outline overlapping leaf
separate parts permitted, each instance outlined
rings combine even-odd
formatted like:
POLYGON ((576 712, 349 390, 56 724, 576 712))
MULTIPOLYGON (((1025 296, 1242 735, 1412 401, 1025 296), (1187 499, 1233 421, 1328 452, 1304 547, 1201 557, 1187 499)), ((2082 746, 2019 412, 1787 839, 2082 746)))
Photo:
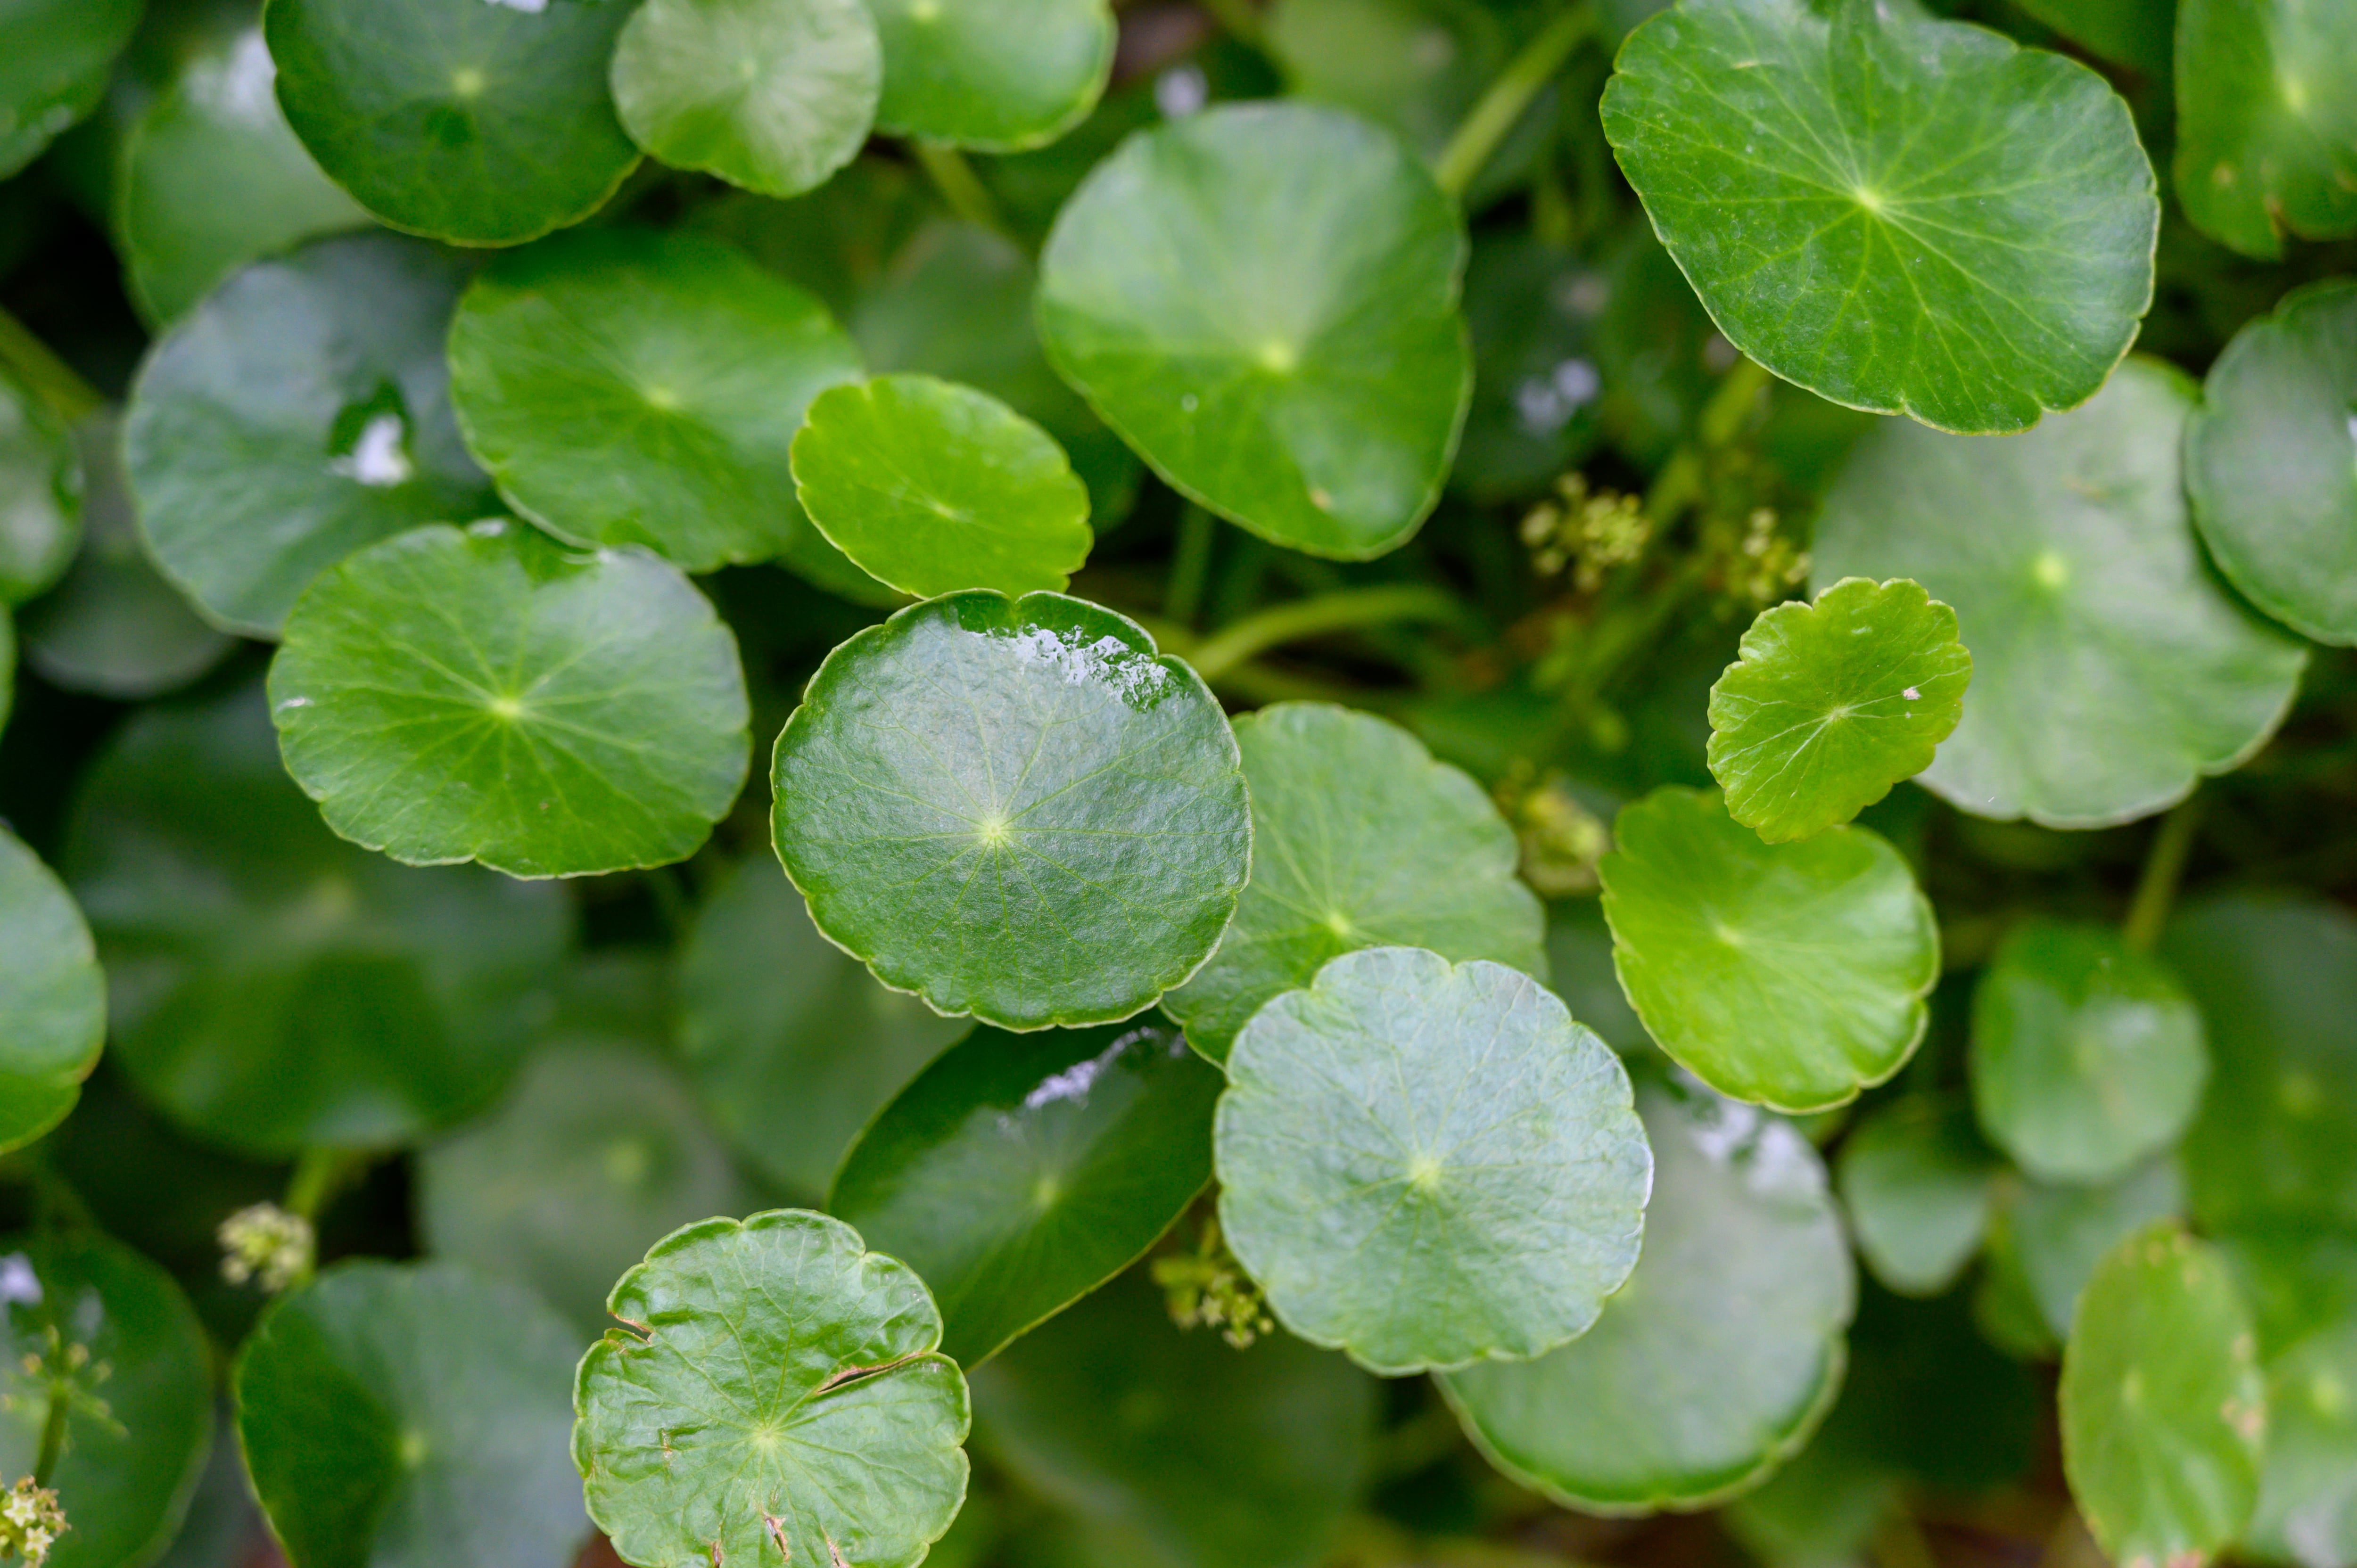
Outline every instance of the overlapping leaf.
POLYGON ((1861 1254, 1878 1280, 1895 1293, 1934 1296, 1953 1284, 1978 1250, 1990 1222, 1999 1165, 1975 1134, 1969 1110, 1960 1100, 1913 1098, 1891 1103, 1861 1121, 1842 1142, 1838 1187, 1861 1254))
POLYGON ((2287 238, 2331 239, 2357 231, 2357 99, 2347 87, 2357 69, 2357 16, 2344 7, 2297 0, 2179 0, 2176 49, 2188 67, 2176 72, 2177 136, 2173 174, 2178 199, 2197 228, 2245 254, 2274 261, 2283 255, 2287 238))

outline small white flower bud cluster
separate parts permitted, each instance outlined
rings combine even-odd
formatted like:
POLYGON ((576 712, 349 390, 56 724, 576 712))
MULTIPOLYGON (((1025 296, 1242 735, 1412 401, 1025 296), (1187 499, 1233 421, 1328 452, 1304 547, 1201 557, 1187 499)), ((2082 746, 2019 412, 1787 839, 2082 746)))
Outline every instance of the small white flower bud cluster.
POLYGON ((223 1278, 234 1285, 254 1280, 264 1293, 278 1294, 310 1273, 316 1255, 316 1239, 311 1222, 272 1203, 264 1202, 241 1209, 221 1222, 216 1234, 224 1252, 221 1267, 223 1278))
POLYGON ((28 1475, 0 1495, 0 1559, 17 1554, 29 1565, 42 1564, 58 1536, 70 1528, 54 1490, 38 1487, 28 1475))

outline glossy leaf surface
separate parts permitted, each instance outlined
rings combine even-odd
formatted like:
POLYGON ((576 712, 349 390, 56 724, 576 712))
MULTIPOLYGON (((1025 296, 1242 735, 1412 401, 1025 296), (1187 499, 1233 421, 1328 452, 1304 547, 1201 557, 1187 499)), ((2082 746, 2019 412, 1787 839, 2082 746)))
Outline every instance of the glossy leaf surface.
POLYGON ((693 1225, 662 1240, 616 1285, 608 1306, 626 1325, 593 1346, 579 1369, 574 1447, 592 1515, 626 1560, 651 1568, 707 1568, 714 1558, 741 1563, 838 1563, 852 1568, 914 1565, 955 1517, 967 1489, 968 1393, 957 1366, 937 1353, 942 1322, 923 1284, 904 1264, 866 1251, 851 1228, 818 1214, 787 1210, 693 1225))
POLYGON ((571 875, 665 864, 692 854, 737 798, 748 768, 748 706, 733 636, 694 588, 672 567, 635 550, 572 554, 513 521, 419 529, 362 552, 327 575, 296 609, 271 671, 270 698, 287 768, 339 834, 414 865, 474 861, 519 876, 571 875))
POLYGON ((1251 790, 1254 871, 1212 960, 1164 1003, 1197 1050, 1223 1061, 1239 1030, 1263 1004, 1282 992, 1307 985, 1329 958, 1372 946, 1419 946, 1454 961, 1485 958, 1545 979, 1543 908, 1515 875, 1519 843, 1490 799, 1467 774, 1436 760, 1414 736, 1382 718, 1322 703, 1286 703, 1238 719, 1233 726, 1251 790))
POLYGON ((1201 681, 1125 618, 1079 600, 1041 593, 1017 600, 979 590, 918 604, 835 649, 814 678, 775 749, 775 844, 820 929, 896 988, 919 993, 934 1009, 1019 1029, 1120 1020, 1193 973, 1226 928, 1249 868, 1250 822, 1243 773, 1228 723, 1201 681))
POLYGON ((1649 1032, 1674 1058, 1724 1094, 1783 1111, 1808 1111, 1836 1105, 1893 1075, 1912 1052, 1927 1026, 1926 998, 1939 973, 1939 942, 1932 914, 1906 864, 1886 841, 1864 829, 1844 827, 1793 844, 1769 844, 1731 819, 1710 794, 1666 788, 1621 811, 1615 830, 1619 846, 1599 866, 1619 977, 1649 1032))
POLYGON ((66 1115, 79 1097, 81 1085, 96 1062, 106 1031, 105 983, 82 913, 53 873, 5 828, 0 826, 0 929, 6 932, 7 961, 0 966, 0 1149, 15 1148, 48 1131, 66 1115))
POLYGON ((1947 1289, 1969 1263, 1988 1230, 1999 1165, 1976 1136, 1968 1108, 1959 1101, 1909 1099, 1881 1108, 1859 1122, 1844 1140, 1838 1170, 1839 1189, 1860 1253, 1880 1283, 1901 1294, 1932 1296, 1947 1289))
POLYGON ((1921 780, 1964 811, 2072 829, 2109 825, 2152 813, 2186 794, 2201 776, 2229 770, 2255 751, 2280 722, 2307 660, 2304 647, 2242 606, 2212 575, 2189 522, 2179 456, 2192 398, 2189 384, 2168 368, 2139 360, 2125 365, 2093 402, 2003 444, 1963 439, 1890 421, 1858 445, 1825 501, 1813 548, 1813 578, 1910 576, 1953 608, 1975 664, 1968 711, 1921 780))
POLYGON ((2178 131, 2173 171, 2177 198, 2197 228, 2246 255, 2272 260, 2283 256, 2286 238, 2331 239, 2357 231, 2357 104, 2345 87, 2357 69, 2357 16, 2344 7, 2290 0, 2179 0, 2177 53, 2194 67, 2175 75, 2178 131))
POLYGON ((942 1350, 968 1369, 1134 1262, 1179 1217, 1211 1177, 1212 1111, 1223 1081, 1168 1026, 1151 1021, 1017 1036, 982 1026, 933 1064, 878 1114, 846 1157, 827 1204, 872 1244, 916 1268, 933 1294, 945 1323, 942 1350))
POLYGON ((104 93, 115 58, 131 38, 142 13, 141 0, 19 0, 0 19, 0 179, 12 176, 39 155, 53 138, 90 113, 104 93))
POLYGON ((0 371, 0 606, 17 604, 42 595, 66 570, 81 540, 85 476, 70 429, 38 395, 0 371))
POLYGON ((926 140, 1004 153, 1052 141, 1093 109, 1111 74, 1116 34, 1108 0, 866 0, 883 41, 884 76, 877 122, 884 130, 926 140))
POLYGON ((1457 300, 1466 246, 1461 222, 1426 172, 1384 134, 1340 111, 1279 104, 1222 107, 1135 135, 1095 170, 1060 214, 1043 256, 1038 318, 1049 359, 1114 428, 1178 489, 1276 543, 1326 556, 1357 560, 1386 553, 1411 536, 1437 499, 1470 395, 1470 360, 1457 300))

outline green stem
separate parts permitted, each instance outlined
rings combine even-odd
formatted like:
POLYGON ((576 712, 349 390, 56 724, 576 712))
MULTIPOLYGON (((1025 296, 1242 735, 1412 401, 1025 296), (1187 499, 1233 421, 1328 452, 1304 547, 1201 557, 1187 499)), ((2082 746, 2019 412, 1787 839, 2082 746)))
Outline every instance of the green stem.
POLYGON ((2167 814, 2155 835, 2122 928, 2122 940, 2130 950, 2141 952, 2151 950, 2164 929, 2195 841, 2201 811, 2199 795, 2190 795, 2167 814))
POLYGON ((1738 355, 1736 363, 1725 373, 1704 409, 1697 425, 1703 445, 1709 449, 1722 448, 1732 443, 1757 405, 1760 395, 1773 381, 1770 372, 1749 357, 1738 355))
POLYGON ((1189 660, 1208 682, 1269 649, 1296 640, 1349 629, 1404 620, 1454 624, 1465 619, 1465 609, 1446 592, 1425 585, 1401 585, 1340 590, 1263 609, 1230 625, 1199 644, 1189 660))
POLYGON ((1203 9, 1208 12, 1222 29, 1237 40, 1255 48, 1265 49, 1266 46, 1265 33, 1260 16, 1249 0, 1200 0, 1203 9))
POLYGON ((70 424, 104 407, 108 400, 11 314, 0 308, 0 365, 14 372, 27 386, 48 400, 70 424))
POLYGON ((53 1369, 40 1446, 33 1473, 35 1487, 46 1487, 49 1485, 64 1449, 72 1402, 71 1393, 61 1372, 53 1369))
POLYGON ((1445 192, 1460 199, 1534 100, 1597 25, 1592 0, 1576 0, 1556 16, 1504 69, 1457 129, 1435 163, 1433 174, 1445 192))
POLYGON ((997 203, 964 156, 954 147, 913 138, 907 145, 950 209, 958 217, 1005 236, 1011 233, 997 203))
POLYGON ((1182 511, 1165 596, 1164 615, 1179 625, 1192 626, 1200 611, 1216 538, 1217 521, 1206 509, 1191 503, 1182 511))
POLYGON ((315 1224, 329 1202, 371 1163, 366 1154, 350 1150, 313 1145, 303 1151, 289 1179, 282 1207, 289 1213, 315 1224))

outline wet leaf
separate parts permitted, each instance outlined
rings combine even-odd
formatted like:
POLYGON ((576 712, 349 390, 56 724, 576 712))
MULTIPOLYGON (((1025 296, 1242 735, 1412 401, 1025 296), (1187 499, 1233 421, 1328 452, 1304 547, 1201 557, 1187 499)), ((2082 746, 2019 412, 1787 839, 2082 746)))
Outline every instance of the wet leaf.
POLYGON ((1108 0, 867 0, 884 45, 884 79, 877 124, 893 134, 1006 153, 1050 142, 1085 117, 1102 96, 1112 70, 1116 32, 1108 0))

